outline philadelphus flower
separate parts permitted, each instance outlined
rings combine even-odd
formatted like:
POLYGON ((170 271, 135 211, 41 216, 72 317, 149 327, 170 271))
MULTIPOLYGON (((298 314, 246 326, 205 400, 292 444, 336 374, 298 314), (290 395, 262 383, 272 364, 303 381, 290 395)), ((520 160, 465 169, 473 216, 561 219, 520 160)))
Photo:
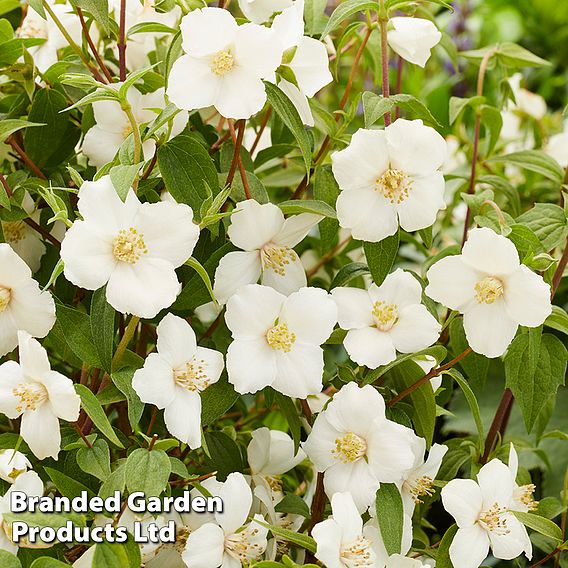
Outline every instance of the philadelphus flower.
POLYGON ((257 24, 261 24, 267 22, 273 14, 280 12, 293 5, 293 0, 239 0, 239 7, 247 19, 257 24))
MULTIPOLYGON (((132 133, 132 127, 126 113, 122 110, 119 101, 109 100, 102 100, 93 102, 93 110, 96 123, 85 135, 82 148, 83 152, 88 158, 89 163, 99 168, 113 160, 121 145, 132 133)), ((164 89, 160 88, 152 93, 144 95, 134 88, 130 88, 127 93, 127 98, 132 108, 132 112, 138 124, 148 123, 156 117, 156 113, 151 109, 164 108, 164 89)), ((187 122, 188 112, 180 112, 173 119, 170 137, 174 137, 184 129, 187 122)), ((156 146, 155 140, 151 139, 143 142, 142 147, 144 160, 152 159, 156 146)), ((113 84, 113 88, 119 89, 120 84, 113 84)))
POLYGON ((8 244, 0 243, 0 357, 5 355, 14 349, 18 343, 18 330, 24 330, 35 337, 45 337, 51 329, 55 323, 55 304, 49 292, 42 292, 37 282, 33 280, 31 270, 27 265, 8 244))
POLYGON ((72 381, 56 371, 52 371, 45 349, 25 331, 18 331, 20 363, 9 361, 0 366, 0 411, 12 420, 22 416, 20 434, 36 457, 41 460, 51 456, 57 460, 60 449, 61 438, 58 418, 71 422, 77 421, 80 408, 80 397, 75 391, 72 381))
POLYGON ((450 547, 450 557, 454 565, 463 568, 476 568, 481 565, 488 554, 490 546, 494 557, 499 559, 510 560, 524 553, 530 561, 532 554, 532 545, 525 528, 512 513, 511 506, 513 502, 514 485, 509 468, 497 458, 482 467, 477 476, 477 482, 469 479, 453 479, 441 491, 443 506, 454 518, 458 526, 458 530, 450 547))
POLYGON ((146 358, 143 368, 136 371, 133 378, 132 385, 142 402, 154 404, 160 409, 165 409, 164 418, 168 431, 177 438, 194 449, 201 446, 201 398, 200 393, 210 385, 218 381, 224 368, 223 355, 217 351, 197 346, 196 335, 187 321, 172 314, 167 314, 157 327, 157 353, 152 353, 146 358))
POLYGON ((363 523, 352 496, 349 492, 337 492, 331 497, 332 516, 326 520, 315 525, 312 530, 312 535, 317 545, 315 556, 328 568, 378 567, 377 557, 372 545, 372 541, 368 536, 368 527, 363 528, 363 523))
POLYGON ((267 535, 268 529, 255 521, 265 522, 261 515, 255 515, 252 521, 246 524, 252 504, 252 493, 243 475, 239 473, 231 473, 221 487, 217 493, 224 503, 224 510, 215 514, 215 523, 206 523, 190 534, 182 557, 188 568, 237 568, 243 565, 248 565, 262 555, 267 546, 267 535))
MULTIPOLYGON (((47 40, 40 45, 28 47, 36 66, 41 73, 45 73, 50 67, 58 61, 58 50, 68 46, 68 42, 50 15, 46 12, 47 20, 42 17, 30 5, 17 35, 23 38, 38 38, 47 40)), ((82 38, 82 30, 80 21, 69 3, 57 3, 53 0, 48 0, 50 7, 75 43, 81 44, 82 38)))
POLYGON ((463 323, 468 343, 474 351, 491 358, 497 357, 503 354, 513 339, 519 326, 536 327, 542 324, 551 311, 550 288, 541 277, 520 263, 518 253, 513 243, 505 237, 487 228, 478 228, 470 231, 461 255, 448 256, 435 263, 427 272, 429 283, 425 291, 427 295, 449 308, 464 314, 463 323))
POLYGON ((11 524, 3 519, 3 514, 11 514, 11 507, 10 503, 11 497, 11 493, 15 491, 24 493, 29 497, 39 497, 43 496, 44 490, 44 486, 38 474, 33 471, 28 471, 18 476, 13 484, 4 496, 0 497, 0 550, 4 550, 12 554, 16 555, 18 551, 19 545, 13 542, 11 536, 12 535, 11 524))
POLYGON ((287 297, 268 287, 254 284, 241 287, 228 301, 225 319, 234 340, 229 346, 227 354, 227 368, 229 380, 240 394, 253 393, 269 385, 286 396, 303 399, 322 390, 322 378, 324 365, 322 343, 330 336, 337 319, 337 309, 331 297, 322 289, 303 288, 287 297))
POLYGON ((557 161, 562 168, 568 167, 568 120, 564 124, 564 131, 558 134, 556 134, 550 137, 544 149, 546 153, 557 161))
POLYGON ((538 506, 538 502, 534 500, 533 495, 536 488, 534 484, 530 484, 519 486, 516 481, 518 470, 518 456, 513 444, 511 444, 510 449, 508 466, 510 471, 514 487, 512 504, 510 505, 510 509, 514 511, 519 511, 524 513, 534 511, 538 506))
POLYGON ((444 179, 440 169, 446 158, 446 142, 435 130, 424 125, 421 120, 398 119, 384 130, 374 130, 360 129, 354 134, 348 147, 332 155, 333 173, 341 189, 336 205, 340 225, 352 231, 353 238, 376 243, 396 233, 399 224, 405 231, 415 231, 433 225, 439 210, 444 209, 444 179))
POLYGON ((324 482, 326 493, 329 497, 337 492, 350 491, 359 511, 363 512, 374 500, 376 492, 381 482, 392 483, 401 481, 405 473, 413 467, 415 459, 412 449, 416 436, 412 430, 385 418, 385 404, 381 395, 370 385, 360 387, 354 382, 347 384, 336 394, 323 412, 319 414, 314 423, 313 429, 303 447, 318 472, 324 472, 324 482))
POLYGON ((175 61, 170 74, 167 93, 171 101, 180 109, 192 110, 213 106, 224 118, 247 119, 261 110, 267 99, 263 79, 275 82, 275 72, 281 61, 281 49, 272 30, 249 22, 239 27, 233 16, 226 10, 218 8, 205 8, 192 11, 183 18, 180 26, 185 54, 175 61))
POLYGON ((392 27, 387 34, 388 43, 393 50, 401 57, 407 61, 421 67, 425 66, 431 54, 431 49, 439 43, 442 37, 441 33, 433 22, 427 19, 407 17, 395 17, 388 20, 392 27))
POLYGON ((223 304, 243 285, 255 283, 260 279, 263 284, 271 287, 286 295, 307 285, 307 278, 302 264, 297 254, 293 249, 323 217, 305 212, 285 219, 281 209, 272 203, 260 204, 252 199, 237 204, 236 211, 232 215, 228 235, 232 243, 243 251, 229 252, 221 260, 215 272, 214 292, 216 299, 223 304))
POLYGON ((442 327, 421 303, 422 289, 419 282, 410 273, 398 269, 385 279, 381 286, 371 285, 368 291, 355 288, 334 288, 332 295, 338 306, 338 320, 341 328, 349 330, 343 343, 351 359, 359 365, 364 365, 372 369, 387 364, 396 358, 396 351, 403 353, 411 353, 419 351, 433 344, 438 338, 442 327))
POLYGON ((27 471, 27 469, 33 467, 25 455, 18 451, 11 449, 8 449, 0 451, 0 478, 9 483, 13 484, 17 478, 19 476, 27 471))
POLYGON ((61 256, 65 264, 65 276, 71 283, 86 289, 95 290, 107 284, 106 297, 109 304, 121 313, 130 313, 143 318, 154 318, 159 311, 170 306, 175 300, 181 289, 175 270, 190 257, 199 236, 198 226, 193 223, 193 212, 189 206, 172 202, 141 203, 131 189, 123 203, 119 197, 108 175, 96 181, 83 183, 79 192, 78 208, 84 220, 77 220, 67 232, 61 248, 61 256))

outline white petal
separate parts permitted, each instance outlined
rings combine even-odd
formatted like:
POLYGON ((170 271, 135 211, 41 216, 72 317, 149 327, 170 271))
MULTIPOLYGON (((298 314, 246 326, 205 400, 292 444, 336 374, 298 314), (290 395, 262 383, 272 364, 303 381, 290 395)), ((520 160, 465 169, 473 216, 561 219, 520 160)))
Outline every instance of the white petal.
POLYGON ((317 471, 322 472, 338 462, 333 453, 335 446, 335 440, 342 435, 342 432, 329 423, 327 419, 327 411, 319 414, 315 421, 311 432, 307 439, 302 446, 317 471))
POLYGON ((341 287, 333 289, 331 293, 332 297, 338 308, 338 320, 339 324, 342 329, 359 329, 372 326, 374 324, 372 315, 373 303, 368 293, 364 290, 356 288, 341 287))
POLYGON ((424 292, 432 299, 451 309, 460 311, 462 313, 475 304, 475 285, 484 278, 484 275, 463 262, 462 254, 443 258, 430 267, 426 276, 429 282, 424 292))
POLYGON ((195 354, 197 347, 196 335, 191 326, 186 320, 172 314, 167 314, 161 321, 157 328, 157 349, 160 355, 169 363, 171 368, 174 369, 188 362, 195 354))
MULTIPOLYGON (((298 45, 304 35, 304 7, 303 0, 292 4, 292 0, 265 0, 257 1, 243 0, 248 4, 254 6, 278 4, 285 8, 281 13, 275 16, 271 28, 281 44, 284 51, 289 49, 298 45)), ((268 14, 268 20, 271 14, 268 14)), ((259 24, 264 22, 255 22, 259 24)), ((280 11, 281 9, 275 11, 280 11)))
POLYGON ((423 68, 431 55, 431 49, 438 44, 441 39, 442 35, 436 27, 434 23, 429 20, 421 18, 401 17, 394 17, 389 20, 394 29, 388 31, 388 43, 393 50, 404 59, 423 68))
POLYGON ((276 350, 276 375, 272 385, 274 389, 287 396, 304 399, 308 396, 318 394, 322 389, 323 367, 324 369, 323 351, 320 347, 308 344, 296 343, 288 354, 276 350))
POLYGON ((208 7, 201 9, 193 10, 183 17, 180 25, 183 41, 182 45, 185 52, 195 56, 200 56, 214 54, 223 50, 234 41, 238 26, 232 15, 226 10, 219 8, 208 7))
POLYGON ((550 296, 550 286, 546 284, 541 276, 534 273, 525 265, 521 265, 517 270, 508 276, 505 282, 505 292, 504 297, 506 310, 510 317, 522 326, 536 327, 542 324, 552 311, 550 296))
POLYGON ((144 363, 144 367, 135 371, 132 382, 132 386, 142 401, 146 403, 155 404, 158 408, 162 409, 169 405, 175 396, 175 386, 172 366, 166 359, 159 354, 155 353, 151 353, 146 359, 144 363))
POLYGON ((247 18, 253 22, 260 24, 266 22, 275 12, 279 12, 287 8, 293 4, 293 0, 239 0, 239 6, 247 18))
POLYGON ((95 125, 87 131, 83 140, 82 149, 84 155, 87 156, 89 164, 99 168, 112 161, 120 147, 126 138, 122 132, 110 132, 105 130, 98 125, 95 125))
POLYGON ((251 251, 238 251, 230 252, 222 257, 216 270, 213 289, 215 297, 219 303, 226 304, 228 300, 238 289, 247 284, 255 284, 259 280, 261 273, 261 266, 260 253, 255 250, 251 251))
POLYGON ((362 532, 363 525, 361 517, 349 492, 342 492, 333 494, 331 502, 333 517, 342 529, 342 538, 343 542, 350 542, 355 540, 362 532))
POLYGON ((195 359, 201 364, 207 377, 208 385, 218 382, 225 366, 224 361, 223 354, 218 351, 208 348, 198 347, 196 353, 195 359))
POLYGON ((296 336, 296 341, 316 345, 320 345, 330 336, 337 321, 337 307, 329 294, 322 289, 306 287, 290 295, 283 304, 279 321, 287 323, 289 328, 296 336))
POLYGON ((235 40, 235 59, 239 67, 245 69, 250 74, 263 79, 274 80, 274 72, 281 63, 282 53, 281 48, 276 39, 273 31, 263 26, 248 23, 238 27, 235 40))
POLYGON ((228 230, 228 236, 232 243, 239 248, 246 251, 250 251, 262 248, 262 246, 272 241, 279 232, 283 230, 285 221, 284 216, 280 208, 271 203, 261 204, 254 200, 250 199, 238 203, 234 211, 231 216, 231 224, 228 230))
POLYGON ((58 418, 53 412, 50 404, 47 402, 40 406, 34 411, 28 411, 23 414, 21 422, 20 433, 23 439, 28 445, 30 449, 38 459, 42 460, 48 457, 52 457, 57 460, 60 449, 61 437, 58 418))
POLYGON ((487 534, 479 525, 475 524, 466 528, 459 528, 450 546, 450 558, 453 565, 462 568, 478 568, 483 562, 487 556, 489 551, 489 539, 487 534))
POLYGON ((207 523, 196 530, 190 533, 182 557, 186 565, 195 568, 211 568, 220 566, 223 560, 225 535, 222 529, 218 526, 211 523, 207 523))
POLYGON ((299 244, 320 221, 324 218, 323 216, 309 213, 302 213, 287 218, 279 232, 274 236, 273 243, 291 248, 299 244))
POLYGON ((493 459, 482 467, 477 475, 477 479, 483 499, 483 505, 484 509, 491 508, 496 502, 500 507, 508 508, 513 497, 514 485, 509 468, 504 463, 497 459, 493 459))
POLYGON ((326 493, 329 497, 338 492, 350 492, 357 508, 360 513, 364 511, 373 503, 379 483, 364 459, 360 459, 355 462, 347 464, 340 462, 328 469, 324 475, 324 485, 326 493))
POLYGON ((263 339, 237 339, 230 344, 227 353, 227 369, 229 381, 234 386, 236 391, 242 394, 255 392, 273 383, 277 374, 275 353, 263 339))
POLYGON ((172 401, 165 408, 164 415, 164 419, 167 429, 173 436, 193 449, 201 447, 201 398, 198 392, 177 388, 172 401))
POLYGON ((20 358, 20 366, 25 377, 35 381, 39 381, 43 375, 49 372, 51 368, 46 350, 41 345, 37 340, 32 338, 29 333, 22 331, 18 331, 18 339, 20 358))
POLYGON ((500 357, 512 341, 518 328, 518 324, 509 317, 503 300, 499 299, 492 304, 476 303, 464 314, 463 323, 466 336, 469 344, 474 351, 490 358, 500 357))
POLYGON ((0 272, 3 285, 13 288, 27 282, 31 279, 32 274, 30 269, 8 244, 4 243, 0 243, 0 272))
POLYGON ((222 78, 219 90, 213 104, 219 113, 225 118, 242 119, 247 119, 262 110, 267 98, 264 84, 257 74, 253 73, 248 69, 239 67, 235 67, 222 78))
POLYGON ((303 36, 297 48, 290 66, 294 73, 300 90, 308 97, 312 97, 325 86, 333 81, 333 77, 329 69, 329 59, 325 45, 321 42, 310 37, 303 36))
POLYGON ((441 326, 431 313, 421 304, 405 307, 399 314, 399 318, 396 324, 394 325, 389 334, 396 350, 402 353, 410 353, 422 350, 436 342, 441 332, 441 326))
POLYGON ((245 524, 252 505, 252 493, 250 488, 244 477, 241 473, 231 473, 223 484, 219 492, 219 496, 226 505, 222 513, 215 513, 217 521, 224 530, 227 535, 235 532, 245 524))
POLYGON ((511 560, 525 553, 529 561, 532 556, 532 545, 526 529, 516 517, 512 514, 507 514, 503 516, 507 526, 508 533, 503 535, 496 534, 495 532, 488 532, 491 545, 492 553, 496 558, 506 560, 511 560))
POLYGON ((58 372, 54 371, 49 371, 42 376, 42 382, 47 390, 51 407, 56 416, 69 422, 76 422, 79 416, 81 400, 79 396, 76 392, 72 381, 58 372))
POLYGON ((441 489, 442 502, 446 511, 453 516, 460 528, 465 528, 473 526, 476 522, 479 515, 482 510, 482 496, 480 487, 474 480, 468 479, 454 479, 441 489))
MULTIPOLYGON (((295 251, 289 250, 289 254, 291 258, 288 263, 281 267, 284 271, 283 275, 268 266, 262 271, 261 282, 263 285, 272 287, 279 292, 287 296, 299 290, 307 285, 307 279, 304 267, 300 259, 295 251)), ((251 253, 242 253, 246 255, 251 253)))
POLYGON ((359 365, 364 365, 371 369, 375 369, 381 365, 385 365, 393 361, 396 357, 396 351, 390 334, 379 330, 374 327, 367 327, 363 328, 349 330, 344 340, 344 345, 349 355, 350 359, 359 365))
POLYGON ((26 381, 23 375, 20 365, 14 361, 7 361, 0 366, 0 412, 9 418, 14 419, 20 416, 21 412, 17 407, 21 406, 19 397, 14 396, 13 391, 22 383, 26 381))
POLYGON ((471 267, 490 275, 508 275, 518 269, 520 264, 518 253, 512 241, 488 228, 475 228, 470 231, 462 252, 463 261, 471 267))
POLYGON ((381 301, 396 305, 399 310, 407 306, 421 303, 422 295, 422 288, 418 280, 411 274, 401 269, 397 269, 387 276, 379 288, 373 283, 369 288, 369 293, 372 302, 381 301))
MULTIPOLYGON (((93 103, 94 118, 100 130, 99 131, 111 133, 120 134, 129 126, 129 119, 125 112, 122 110, 119 102, 114 100, 101 100, 93 103)), ((135 93, 140 93, 134 89, 128 90, 131 103, 135 93)), ((126 137, 122 136, 123 140, 126 137)))
POLYGON ((353 237, 368 242, 378 242, 396 233, 398 226, 398 219, 395 206, 373 189, 355 190, 341 191, 336 202, 336 206, 339 223, 342 228, 350 229, 353 237))
POLYGON ((264 475, 281 475, 292 469, 306 458, 304 451, 300 449, 295 453, 294 446, 294 442, 288 434, 277 430, 273 430, 263 427, 252 432, 252 438, 247 449, 248 460, 252 471, 264 475))
POLYGON ((315 557, 319 560, 328 568, 344 568, 345 564, 340 559, 340 551, 342 532, 340 526, 332 517, 315 525, 312 530, 312 536, 316 542, 317 546, 315 557))
POLYGON ((290 100, 298 112, 301 120, 304 125, 312 127, 316 124, 307 98, 294 84, 289 82, 282 78, 278 81, 278 86, 290 100))

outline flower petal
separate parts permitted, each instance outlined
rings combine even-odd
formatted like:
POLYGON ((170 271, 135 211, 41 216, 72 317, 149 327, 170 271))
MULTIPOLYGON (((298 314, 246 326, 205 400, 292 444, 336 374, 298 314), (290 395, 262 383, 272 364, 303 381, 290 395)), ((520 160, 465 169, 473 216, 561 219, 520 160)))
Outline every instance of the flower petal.
POLYGON ((39 381, 43 375, 49 372, 51 368, 47 353, 46 351, 36 339, 32 338, 28 332, 22 331, 18 331, 18 341, 20 357, 20 365, 25 378, 35 381, 39 381))
POLYGON ((182 34, 182 45, 185 52, 194 56, 211 55, 223 50, 234 41, 238 26, 233 16, 226 10, 214 7, 205 7, 207 8, 193 10, 183 17, 180 26, 180 30, 182 34))
POLYGON ((215 514, 216 519, 227 535, 235 532, 240 528, 245 525, 247 519, 252 505, 252 493, 250 488, 244 477, 241 473, 231 473, 223 484, 219 492, 219 496, 225 505, 223 512, 215 514))
POLYGON ((505 514, 503 517, 507 526, 507 534, 498 534, 495 532, 488 532, 491 545, 492 552, 496 559, 511 560, 524 553, 529 560, 532 558, 532 545, 526 529, 516 517, 512 514, 505 514))
POLYGON ((340 287, 332 290, 331 295, 338 308, 338 320, 339 324, 342 329, 359 329, 372 326, 374 322, 372 316, 373 304, 368 292, 364 290, 356 288, 340 287))
POLYGON ((174 369, 190 361, 196 352, 197 346, 196 336, 190 324, 185 320, 170 313, 163 318, 157 327, 157 349, 160 355, 169 363, 171 368, 174 369))
POLYGON ((193 568, 210 568, 220 566, 223 560, 225 535, 222 529, 218 525, 211 523, 207 523, 196 530, 190 533, 184 550, 182 556, 184 563, 193 568))
POLYGON ((229 347, 227 353, 227 369, 229 381, 234 386, 236 391, 242 394, 249 393, 254 393, 273 383, 277 374, 275 351, 269 347, 264 339, 236 339, 229 347))
POLYGON ((247 74, 263 79, 274 81, 275 77, 275 71, 281 63, 282 56, 282 52, 280 47, 273 31, 265 27, 249 23, 237 27, 235 42, 235 59, 239 68, 246 69, 247 74))
POLYGON ((45 402, 34 411, 28 411, 24 412, 21 421, 20 433, 23 439, 28 445, 36 457, 41 460, 51 457, 57 460, 60 449, 61 437, 58 418, 54 413, 49 402, 45 402))
POLYGON ((215 297, 219 303, 226 304, 228 300, 238 289, 247 284, 255 284, 259 280, 261 273, 261 263, 259 251, 253 250, 251 251, 236 251, 230 252, 222 257, 216 269, 213 289, 215 297))
POLYGON ((364 365, 371 369, 375 369, 381 365, 385 365, 393 361, 396 357, 396 351, 390 333, 383 332, 374 327, 367 327, 365 328, 355 329, 349 330, 344 340, 344 345, 349 355, 350 359, 359 365, 364 365))
POLYGON ((422 295, 422 288, 418 280, 410 273, 399 268, 386 277, 382 284, 378 287, 373 283, 369 288, 369 293, 372 302, 381 301, 396 305, 399 310, 407 306, 421 303, 422 295))
POLYGON ((135 371, 132 382, 132 386, 142 402, 156 405, 160 410, 171 404, 175 396, 176 392, 172 366, 163 356, 157 353, 151 353, 146 358, 143 368, 135 371))
POLYGON ((252 199, 239 202, 231 216, 231 224, 227 232, 229 238, 234 245, 243 250, 250 251, 262 248, 262 246, 272 241, 276 236, 284 227, 284 216, 280 208, 271 203, 261 204, 252 199))
POLYGON ((411 353, 419 351, 428 347, 437 341, 442 329, 441 325, 427 309, 421 304, 414 305, 405 307, 399 314, 398 320, 389 333, 392 341, 396 350, 402 353, 411 353))
POLYGON ((536 327, 542 324, 552 311, 550 296, 550 286, 546 284, 541 276, 533 273, 526 265, 522 265, 506 278, 504 299, 507 312, 512 319, 521 325, 531 327, 536 327))
POLYGON ((464 528, 459 528, 450 546, 449 553, 453 565, 462 568, 477 568, 483 563, 489 552, 489 538, 487 534, 479 525, 475 524, 464 528))
POLYGON ((278 86, 290 100, 298 112, 301 120, 304 125, 312 127, 316 124, 307 98, 294 84, 289 82, 282 78, 279 79, 278 86))
POLYGON ((20 399, 13 394, 14 389, 19 385, 25 381, 20 365, 14 361, 7 361, 0 366, 0 412, 11 419, 15 419, 21 415, 21 409, 17 410, 20 404, 20 399))
POLYGON ((482 467, 477 475, 477 481, 479 485, 483 499, 483 505, 484 509, 490 509, 496 502, 500 507, 508 508, 513 497, 514 485, 509 468, 502 462, 498 459, 493 459, 482 467))
MULTIPOLYGON (((287 263, 280 267, 284 271, 283 275, 273 269, 270 265, 264 268, 262 272, 261 281, 262 284, 273 288, 279 292, 287 296, 299 290, 307 285, 307 279, 304 267, 300 259, 295 251, 289 249, 289 254, 291 258, 287 263)), ((252 254, 250 253, 242 253, 245 254, 252 254)))
POLYGON ((167 429, 173 436, 193 449, 201 447, 201 398, 198 392, 194 391, 190 391, 180 388, 175 388, 175 395, 169 404, 165 408, 164 415, 164 419, 167 429))
POLYGON ((324 485, 326 493, 330 499, 336 492, 350 492, 357 508, 360 513, 364 511, 373 503, 379 484, 370 467, 364 459, 360 459, 354 462, 348 463, 340 462, 327 469, 324 475, 324 485))
POLYGON ((311 98, 325 86, 333 81, 333 77, 329 69, 329 57, 325 46, 322 42, 307 36, 303 36, 298 45, 290 66, 293 71, 300 89, 307 97, 311 98))
POLYGON ((302 213, 287 218, 278 233, 274 236, 273 241, 276 244, 292 248, 299 244, 320 221, 325 217, 310 213, 302 213))
POLYGON ((222 116, 226 118, 239 119, 247 119, 260 111, 263 107, 267 99, 264 83, 256 73, 252 73, 248 68, 235 67, 221 79, 221 84, 213 105, 222 116))
POLYGON ((468 239, 463 247, 462 254, 463 262, 473 268, 490 275, 508 275, 518 269, 520 265, 518 253, 512 241, 488 228, 476 228, 469 231, 468 239))
POLYGON ((315 557, 329 568, 344 568, 345 564, 340 559, 340 550, 342 539, 342 531, 336 520, 330 518, 315 525, 312 530, 312 536, 316 542, 317 546, 315 557))
POLYGON ((349 492, 337 492, 332 497, 331 502, 333 517, 342 529, 342 542, 354 542, 362 533, 363 525, 361 517, 349 492))
POLYGON ((304 399, 308 396, 320 393, 322 389, 324 363, 323 358, 323 351, 320 347, 309 344, 296 343, 289 353, 276 352, 276 375, 271 387, 289 397, 304 399))
POLYGON ((71 422, 76 422, 79 417, 81 400, 74 387, 73 381, 56 371, 49 371, 42 376, 42 382, 47 390, 52 410, 58 418, 71 422))
POLYGON ((473 526, 477 521, 478 516, 482 510, 483 500, 480 487, 474 480, 468 479, 454 479, 442 488, 441 493, 442 502, 445 509, 449 514, 453 516, 460 528, 465 528, 473 526))

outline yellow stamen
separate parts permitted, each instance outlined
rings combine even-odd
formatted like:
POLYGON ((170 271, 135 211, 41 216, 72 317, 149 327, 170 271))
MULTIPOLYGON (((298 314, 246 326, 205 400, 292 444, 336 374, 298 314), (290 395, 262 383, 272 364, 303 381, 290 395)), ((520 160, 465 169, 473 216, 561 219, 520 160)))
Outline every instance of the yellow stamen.
POLYGON ((383 301, 376 301, 373 305, 372 314, 377 328, 382 331, 388 331, 395 325, 398 320, 398 312, 396 304, 388 304, 383 301))
POLYGON ((179 386, 189 391, 202 391, 208 387, 211 382, 206 373, 206 364, 204 360, 198 360, 194 359, 182 366, 174 370, 174 380, 179 386))
POLYGON ((367 444, 364 439, 352 432, 348 432, 341 438, 337 438, 335 441, 335 447, 332 452, 335 457, 344 463, 349 463, 354 462, 366 455, 367 448, 367 444))
POLYGON ((477 302, 480 303, 492 304, 493 303, 504 294, 504 286, 501 280, 493 276, 489 276, 476 283, 475 288, 477 302))
POLYGON ((11 289, 7 287, 0 285, 0 313, 6 310, 11 301, 12 295, 11 289))
POLYGON ((261 250, 261 262, 263 270, 269 269, 272 270, 281 276, 285 276, 286 268, 287 265, 294 261, 296 256, 293 250, 287 247, 279 246, 272 244, 267 244, 261 250))
POLYGON ((480 514, 478 520, 480 524, 484 526, 488 531, 493 532, 498 535, 505 535, 510 533, 510 530, 507 525, 507 519, 502 516, 507 513, 507 509, 503 507, 500 507, 498 503, 494 503, 491 507, 480 514))
POLYGON ((228 536, 225 539, 225 550, 229 555, 238 560, 243 564, 249 564, 251 560, 254 560, 261 556, 264 550, 259 544, 251 541, 259 534, 259 528, 249 526, 241 531, 228 536))
POLYGON ((266 340, 269 346, 273 349, 282 351, 286 353, 290 352, 292 347, 296 340, 296 335, 290 331, 286 323, 282 323, 276 325, 267 331, 266 336, 266 340))
POLYGON ((518 501, 527 507, 529 511, 535 511, 538 507, 538 501, 534 500, 533 494, 536 488, 535 484, 528 484, 523 486, 518 487, 515 492, 515 497, 517 501, 518 501))
POLYGON ((211 68, 214 74, 221 77, 232 70, 235 64, 233 55, 227 51, 221 51, 216 54, 213 58, 211 62, 211 68))
POLYGON ((412 188, 412 182, 408 176, 401 170, 388 168, 375 182, 375 189, 393 204, 400 204, 408 197, 410 189, 412 188))
POLYGON ((430 496, 434 495, 434 491, 433 480, 428 476, 424 476, 420 478, 409 484, 409 490, 413 500, 417 504, 422 503, 421 497, 430 496))
POLYGON ((22 383, 15 388, 14 388, 12 392, 14 396, 20 399, 20 404, 16 408, 17 412, 32 411, 37 410, 48 398, 48 394, 47 390, 43 384, 35 382, 31 382, 29 383, 22 383))
POLYGON ((340 551, 340 556, 343 561, 343 563, 351 568, 362 568, 375 566, 375 559, 372 550, 371 544, 369 540, 363 536, 359 536, 353 543, 347 546, 343 546, 340 551))
POLYGON ((142 255, 148 252, 142 234, 138 234, 137 230, 133 228, 122 229, 113 242, 113 254, 116 259, 120 261, 132 264, 136 264, 142 255))
POLYGON ((2 229, 4 234, 5 240, 8 243, 15 244, 23 240, 25 236, 26 225, 24 221, 17 221, 13 222, 2 222, 2 229))

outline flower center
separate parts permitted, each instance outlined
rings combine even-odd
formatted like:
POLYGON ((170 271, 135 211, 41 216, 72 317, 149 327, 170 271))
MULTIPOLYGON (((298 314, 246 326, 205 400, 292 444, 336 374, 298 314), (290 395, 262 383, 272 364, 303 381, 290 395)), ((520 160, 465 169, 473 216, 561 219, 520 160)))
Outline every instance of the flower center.
POLYGON ((364 439, 352 432, 348 432, 341 438, 337 438, 335 441, 335 447, 332 451, 332 454, 338 459, 344 463, 349 463, 354 462, 366 455, 367 448, 367 444, 364 439))
POLYGON ((282 351, 286 353, 290 352, 292 347, 296 340, 296 335, 288 329, 287 323, 280 323, 268 330, 266 334, 266 340, 269 346, 273 349, 282 351))
POLYGON ((235 64, 233 55, 228 51, 221 51, 216 54, 213 58, 211 62, 211 68, 214 74, 221 77, 232 70, 235 64))
POLYGON ((31 18, 26 18, 24 21, 22 26, 19 31, 18 36, 22 38, 29 38, 48 39, 48 33, 46 27, 35 24, 37 23, 32 22, 31 18))
POLYGON ((2 228, 6 242, 11 243, 17 243, 23 240, 25 236, 25 228, 26 226, 24 221, 17 221, 13 222, 2 222, 2 228))
POLYGON ((273 492, 281 492, 283 489, 283 483, 280 477, 281 476, 265 476, 265 479, 268 484, 270 488, 273 492))
POLYGON ((428 476, 424 476, 417 479, 413 482, 408 484, 409 490, 413 500, 417 504, 422 503, 421 497, 430 496, 434 494, 433 484, 433 480, 428 476))
POLYGON ((501 280, 493 276, 489 276, 475 284, 476 299, 478 303, 492 304, 493 303, 504 294, 504 286, 501 280))
POLYGON ((148 252, 142 234, 138 234, 137 230, 131 227, 130 229, 121 229, 113 244, 113 254, 116 259, 120 261, 132 264, 136 264, 142 255, 148 252))
POLYGON ((478 520, 481 525, 489 531, 499 535, 504 535, 509 534, 510 531, 507 526, 507 519, 502 516, 508 511, 505 507, 500 507, 498 503, 494 503, 491 507, 480 514, 478 520))
POLYGON ((206 366, 204 360, 196 360, 195 358, 180 367, 176 368, 173 372, 175 382, 181 387, 189 391, 201 391, 205 389, 209 386, 210 380, 207 375, 205 370, 206 366))
POLYGON ((247 564, 256 559, 265 551, 258 543, 252 541, 257 536, 259 531, 257 527, 251 527, 250 525, 241 531, 225 537, 225 550, 229 555, 238 560, 243 564, 247 564))
POLYGON ((6 310, 11 301, 12 293, 10 288, 0 285, 0 313, 6 310))
POLYGON ((263 270, 269 269, 272 270, 281 276, 285 276, 286 266, 295 260, 295 255, 294 251, 287 247, 279 246, 271 244, 267 244, 261 250, 261 262, 263 270))
POLYGON ((398 312, 396 304, 389 304, 383 301, 376 301, 373 305, 372 314, 377 328, 382 331, 388 331, 395 325, 398 320, 398 312))
POLYGON ((30 383, 22 383, 12 390, 12 394, 16 397, 20 399, 20 403, 15 407, 18 412, 30 411, 28 410, 35 411, 48 399, 48 394, 47 390, 43 384, 35 382, 30 383))
POLYGON ((533 498, 533 494, 536 488, 535 484, 529 484, 522 486, 518 487, 515 491, 515 500, 521 503, 527 507, 529 511, 533 511, 537 509, 538 505, 538 501, 533 498))
POLYGON ((393 204, 399 204, 407 198, 412 185, 410 178, 401 170, 388 168, 375 182, 375 189, 393 204))
POLYGON ((370 541, 363 536, 359 536, 352 544, 341 548, 340 555, 343 564, 349 568, 370 567, 375 565, 375 555, 372 549, 370 541))

